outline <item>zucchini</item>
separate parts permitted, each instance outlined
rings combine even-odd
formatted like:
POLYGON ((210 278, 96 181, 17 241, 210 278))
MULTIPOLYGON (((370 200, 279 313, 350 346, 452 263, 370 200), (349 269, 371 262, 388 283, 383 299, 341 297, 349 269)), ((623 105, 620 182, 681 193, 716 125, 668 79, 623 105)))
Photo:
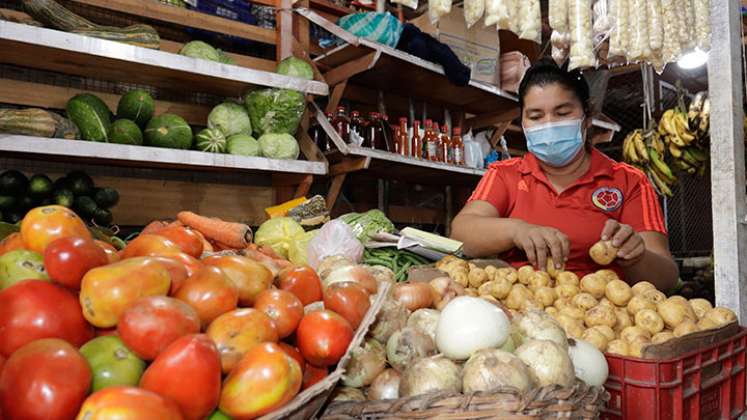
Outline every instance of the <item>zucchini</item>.
POLYGON ((43 137, 53 137, 57 129, 57 122, 52 113, 42 109, 36 108, 29 108, 27 109, 0 109, 0 133, 16 134, 43 137))
POLYGON ((94 28, 99 26, 74 13, 53 0, 23 0, 24 7, 33 18, 48 26, 64 31, 72 31, 77 29, 94 28))
POLYGON ((74 33, 97 38, 120 42, 145 48, 156 49, 160 49, 160 38, 156 30, 152 26, 141 24, 137 24, 122 28, 105 26, 101 26, 94 28, 77 28, 70 31, 74 33))

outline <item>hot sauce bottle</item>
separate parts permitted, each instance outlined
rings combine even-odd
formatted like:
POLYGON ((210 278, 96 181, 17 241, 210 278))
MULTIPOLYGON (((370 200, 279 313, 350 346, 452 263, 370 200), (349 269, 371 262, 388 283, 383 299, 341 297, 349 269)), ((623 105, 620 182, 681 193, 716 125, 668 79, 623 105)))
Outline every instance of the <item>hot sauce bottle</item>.
POLYGON ((413 132, 412 139, 410 143, 410 156, 411 156, 417 159, 422 159, 423 153, 423 142, 419 134, 420 122, 418 119, 413 122, 413 132))
POLYGON ((454 164, 463 166, 465 164, 464 157, 464 144, 461 137, 461 128, 455 127, 453 130, 453 135, 451 141, 454 159, 454 164))
POLYGON ((410 156, 410 140, 408 135, 407 126, 407 118, 403 117, 398 121, 400 122, 399 129, 399 133, 397 137, 397 153, 404 156, 410 156))
POLYGON ((438 137, 434 134, 433 129, 433 125, 432 120, 428 119, 425 124, 425 134, 424 139, 426 155, 425 158, 431 161, 437 161, 438 151, 438 137))
POLYGON ((451 141, 448 135, 448 127, 445 123, 442 127, 441 142, 441 151, 442 161, 450 164, 454 164, 453 157, 453 150, 452 146, 451 141))

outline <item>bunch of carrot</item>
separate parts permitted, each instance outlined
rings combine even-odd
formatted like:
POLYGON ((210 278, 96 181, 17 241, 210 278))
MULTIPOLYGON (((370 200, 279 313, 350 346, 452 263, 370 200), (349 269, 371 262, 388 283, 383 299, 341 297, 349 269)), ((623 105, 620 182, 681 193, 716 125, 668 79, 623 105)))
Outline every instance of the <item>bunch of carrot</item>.
POLYGON ((175 225, 188 227, 197 233, 203 238, 204 248, 205 252, 212 252, 226 250, 244 249, 252 245, 253 234, 251 228, 247 224, 226 221, 218 218, 213 218, 200 215, 190 211, 182 211, 177 214, 177 220, 172 222, 160 221, 153 221, 144 228, 141 234, 154 234, 163 229, 175 225))

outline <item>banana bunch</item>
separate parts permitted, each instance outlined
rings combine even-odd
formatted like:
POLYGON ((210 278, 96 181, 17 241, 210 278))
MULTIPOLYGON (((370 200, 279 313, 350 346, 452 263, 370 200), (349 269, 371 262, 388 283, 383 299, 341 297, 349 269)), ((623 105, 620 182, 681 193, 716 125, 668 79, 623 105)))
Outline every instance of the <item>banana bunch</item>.
POLYGON ((708 156, 707 152, 710 108, 710 102, 703 92, 699 92, 692 101, 686 113, 679 107, 666 110, 660 120, 657 132, 663 136, 671 159, 672 167, 689 174, 704 174, 708 156))
POLYGON ((637 129, 629 133, 623 141, 623 157, 624 161, 640 169, 648 176, 652 183, 661 194, 671 197, 672 193, 671 187, 676 183, 677 179, 672 170, 664 160, 666 155, 667 147, 664 141, 657 130, 651 129, 647 130, 637 129))

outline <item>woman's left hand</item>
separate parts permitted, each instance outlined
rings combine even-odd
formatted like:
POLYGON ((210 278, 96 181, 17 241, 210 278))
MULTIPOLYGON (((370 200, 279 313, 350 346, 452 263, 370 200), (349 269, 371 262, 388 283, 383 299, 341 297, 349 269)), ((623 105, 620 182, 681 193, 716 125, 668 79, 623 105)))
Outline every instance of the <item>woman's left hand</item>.
POLYGON ((618 221, 611 219, 606 222, 601 237, 602 240, 611 240, 614 247, 618 249, 617 256, 619 260, 619 264, 623 266, 629 266, 634 264, 641 260, 645 254, 646 248, 643 238, 629 225, 619 223, 618 221))

